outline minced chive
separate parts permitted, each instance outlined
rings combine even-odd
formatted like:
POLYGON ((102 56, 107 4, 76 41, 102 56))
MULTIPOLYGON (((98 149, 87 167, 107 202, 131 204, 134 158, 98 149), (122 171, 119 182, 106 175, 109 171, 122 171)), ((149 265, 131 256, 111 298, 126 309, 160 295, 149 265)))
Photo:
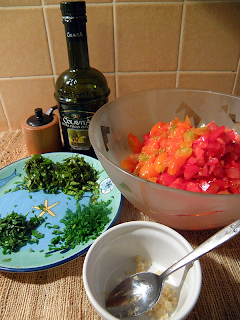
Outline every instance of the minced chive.
MULTIPOLYGON (((108 208, 108 207, 112 200, 105 201, 101 200, 103 201, 91 203, 90 202, 88 206, 82 205, 82 208, 78 202, 77 203, 76 212, 72 212, 69 208, 63 219, 59 221, 65 225, 60 235, 59 233, 54 239, 53 237, 49 246, 49 250, 65 250, 70 248, 73 249, 77 245, 81 243, 85 243, 92 239, 96 239, 101 233, 104 229, 107 224, 110 220, 109 215, 111 212, 112 208, 108 208)), ((52 234, 58 234, 55 229, 52 234)))

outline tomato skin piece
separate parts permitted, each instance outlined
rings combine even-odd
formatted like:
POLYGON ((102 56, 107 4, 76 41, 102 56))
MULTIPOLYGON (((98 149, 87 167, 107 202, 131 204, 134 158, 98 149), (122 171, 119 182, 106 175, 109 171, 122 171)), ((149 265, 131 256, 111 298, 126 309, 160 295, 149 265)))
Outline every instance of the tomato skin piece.
POLYGON ((130 159, 127 159, 123 160, 120 164, 120 166, 121 168, 126 170, 130 172, 130 173, 134 173, 133 172, 135 168, 135 166, 130 159))
POLYGON ((185 180, 189 180, 194 176, 199 173, 200 169, 200 167, 195 164, 189 164, 184 167, 184 176, 185 180))
POLYGON ((144 166, 144 163, 140 162, 139 162, 135 167, 132 173, 139 176, 140 169, 144 166))
POLYGON ((186 158, 184 157, 180 157, 176 159, 171 159, 173 160, 169 163, 167 172, 171 175, 175 175, 177 174, 179 170, 183 165, 186 161, 186 158))
POLYGON ((175 154, 176 158, 183 157, 187 158, 186 159, 190 157, 192 154, 192 148, 179 148, 176 152, 175 154))
POLYGON ((201 192, 201 190, 199 186, 198 187, 198 183, 190 182, 186 185, 186 189, 187 191, 196 192, 201 192))
POLYGON ((158 140, 150 140, 142 149, 142 150, 145 154, 149 155, 149 156, 153 154, 156 155, 159 153, 159 148, 160 148, 158 140))
POLYGON ((188 130, 188 131, 184 133, 184 142, 188 143, 192 143, 196 140, 197 136, 192 130, 188 130))
POLYGON ((154 162, 155 170, 159 173, 165 172, 164 171, 166 167, 166 165, 165 161, 167 158, 167 152, 163 152, 157 156, 154 162))
POLYGON ((225 131, 225 126, 220 126, 222 127, 218 127, 211 131, 209 135, 209 141, 212 142, 216 140, 220 135, 222 133, 225 131))
POLYGON ((138 138, 139 137, 135 136, 132 132, 128 134, 128 144, 132 152, 132 153, 136 154, 141 152, 142 147, 141 143, 138 138))
POLYGON ((201 127, 199 128, 192 128, 191 130, 195 135, 200 136, 204 135, 209 133, 210 131, 208 127, 201 127))
POLYGON ((226 169, 225 170, 226 174, 228 178, 233 179, 240 179, 240 172, 238 168, 230 167, 232 168, 226 169))
POLYGON ((190 129, 192 127, 191 124, 190 124, 186 122, 182 122, 180 121, 175 124, 176 127, 180 127, 186 129, 190 129))
POLYGON ((139 174, 140 177, 148 180, 152 178, 156 178, 160 175, 159 174, 155 169, 154 165, 152 164, 147 164, 145 165, 140 169, 139 174))
POLYGON ((185 122, 189 124, 191 127, 191 122, 189 116, 187 114, 185 117, 185 122))
POLYGON ((132 154, 130 155, 120 163, 120 167, 132 173, 133 173, 134 170, 138 162, 138 155, 136 154, 132 154))
POLYGON ((150 131, 149 136, 152 137, 158 136, 162 135, 163 132, 162 127, 166 125, 166 123, 162 122, 157 122, 152 128, 150 131))

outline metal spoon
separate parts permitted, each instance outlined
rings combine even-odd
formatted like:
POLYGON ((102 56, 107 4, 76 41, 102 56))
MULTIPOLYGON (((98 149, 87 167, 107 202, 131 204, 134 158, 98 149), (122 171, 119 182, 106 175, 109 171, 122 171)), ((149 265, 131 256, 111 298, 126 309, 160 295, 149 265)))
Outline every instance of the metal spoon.
POLYGON ((155 306, 159 300, 161 295, 164 282, 167 278, 170 275, 187 264, 193 261, 237 235, 240 231, 240 219, 221 230, 204 242, 194 250, 170 267, 160 275, 149 272, 144 272, 138 273, 127 278, 114 288, 106 300, 106 308, 111 314, 119 318, 124 318, 132 316, 137 316, 147 312, 155 306))

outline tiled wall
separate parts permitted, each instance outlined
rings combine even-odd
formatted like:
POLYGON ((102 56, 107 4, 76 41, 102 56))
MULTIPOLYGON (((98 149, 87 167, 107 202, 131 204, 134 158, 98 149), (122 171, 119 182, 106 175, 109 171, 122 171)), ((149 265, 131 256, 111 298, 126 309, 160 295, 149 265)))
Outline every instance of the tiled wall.
MULTIPOLYGON (((87 0, 87 28, 90 58, 91 66, 97 68, 105 74, 111 90, 110 100, 128 93, 145 89, 175 87, 204 89, 231 94, 240 95, 240 69, 239 65, 240 51, 240 1, 197 1, 169 0, 163 1, 147 0, 87 0)), ((0 0, 0 131, 19 129, 22 120, 31 115, 36 107, 41 107, 44 112, 56 103, 53 96, 54 90, 54 84, 58 75, 68 67, 68 61, 64 30, 61 18, 59 0, 0 0)))

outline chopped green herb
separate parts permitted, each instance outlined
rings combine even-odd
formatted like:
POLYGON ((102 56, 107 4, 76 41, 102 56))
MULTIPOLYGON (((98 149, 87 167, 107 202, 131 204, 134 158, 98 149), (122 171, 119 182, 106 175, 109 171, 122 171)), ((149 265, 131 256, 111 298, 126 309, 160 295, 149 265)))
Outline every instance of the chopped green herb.
MULTIPOLYGON (((82 205, 82 208, 77 202, 76 212, 73 212, 68 208, 67 213, 62 220, 59 221, 65 225, 62 231, 62 234, 58 235, 51 240, 51 245, 49 245, 49 250, 63 250, 71 248, 73 249, 78 244, 87 242, 91 239, 96 239, 101 233, 104 229, 106 225, 110 220, 109 215, 111 212, 112 208, 107 208, 111 202, 111 200, 103 201, 92 203, 91 202, 88 206, 82 205)), ((59 230, 55 230, 52 234, 58 234, 57 231, 59 230)))
POLYGON ((31 238, 28 242, 28 243, 33 244, 38 244, 39 242, 39 240, 35 238, 31 238))
POLYGON ((20 188, 21 187, 17 186, 15 188, 10 191, 14 192, 20 190, 20 188))
POLYGON ((32 195, 29 195, 29 199, 32 199, 32 195))
POLYGON ((40 239, 44 237, 44 234, 42 234, 38 231, 36 230, 32 230, 32 234, 36 239, 40 239))
POLYGON ((31 237, 32 231, 36 229, 40 224, 44 222, 44 218, 40 217, 32 217, 28 222, 25 215, 18 214, 13 211, 10 215, 9 213, 5 218, 0 219, 0 245, 3 249, 3 254, 9 254, 12 252, 17 252, 23 246, 28 243, 38 243, 38 240, 31 237))
POLYGON ((11 189, 7 189, 9 190, 4 191, 4 194, 11 192, 11 189))
POLYGON ((55 235, 63 234, 63 231, 59 230, 55 230, 51 233, 55 235))
POLYGON ((53 254, 47 253, 45 255, 46 258, 51 256, 53 254))
MULTIPOLYGON (((49 225, 51 224, 48 222, 47 223, 46 222, 44 226, 45 228, 49 225)), ((50 227, 51 226, 47 227, 50 228, 50 227)))
POLYGON ((29 249, 30 252, 34 252, 36 251, 30 248, 29 249))
POLYGON ((34 191, 43 190, 48 193, 53 194, 61 191, 66 194, 74 197, 78 200, 82 198, 83 194, 87 191, 92 191, 91 202, 97 199, 99 195, 99 186, 97 182, 99 174, 90 164, 86 163, 83 157, 79 157, 78 155, 64 159, 62 163, 57 162, 55 163, 51 160, 40 155, 32 155, 31 158, 26 161, 24 167, 26 174, 21 184, 22 188, 34 192, 34 191))
POLYGON ((4 259, 1 261, 5 262, 9 262, 13 259, 9 258, 8 259, 4 259))

